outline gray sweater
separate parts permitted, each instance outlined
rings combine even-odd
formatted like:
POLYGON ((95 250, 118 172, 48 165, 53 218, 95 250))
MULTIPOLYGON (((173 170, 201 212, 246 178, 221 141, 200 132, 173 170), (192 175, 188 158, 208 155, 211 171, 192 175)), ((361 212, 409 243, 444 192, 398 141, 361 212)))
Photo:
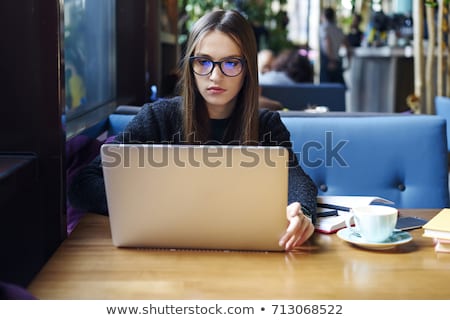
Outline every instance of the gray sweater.
MULTIPOLYGON (((157 102, 143 106, 140 111, 127 126, 123 132, 115 137, 115 143, 161 143, 182 144, 182 123, 181 98, 175 98, 158 100, 157 102)), ((269 146, 282 146, 288 148, 290 157, 289 166, 288 204, 297 201, 301 203, 304 212, 314 218, 316 207, 317 188, 309 176, 305 174, 292 150, 292 145, 290 141, 290 134, 282 122, 278 113, 267 110, 260 110, 259 119, 259 133, 260 145, 269 146)), ((100 156, 97 156, 91 163, 81 170, 74 178, 68 189, 68 196, 70 204, 74 207, 90 212, 104 214, 108 213, 107 203, 100 156)), ((217 129, 212 128, 212 132, 217 136, 217 129)), ((229 141, 221 141, 217 143, 225 144, 229 141)))

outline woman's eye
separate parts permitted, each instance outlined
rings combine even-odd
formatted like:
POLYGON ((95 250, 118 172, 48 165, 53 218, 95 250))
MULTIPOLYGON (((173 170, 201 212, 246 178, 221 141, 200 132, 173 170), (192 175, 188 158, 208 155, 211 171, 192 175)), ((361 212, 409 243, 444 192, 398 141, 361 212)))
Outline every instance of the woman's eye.
POLYGON ((211 61, 206 59, 201 59, 197 60, 198 63, 203 66, 207 66, 211 64, 211 61))
POLYGON ((239 61, 235 60, 226 60, 228 61, 224 61, 225 66, 228 67, 234 67, 238 65, 239 61))

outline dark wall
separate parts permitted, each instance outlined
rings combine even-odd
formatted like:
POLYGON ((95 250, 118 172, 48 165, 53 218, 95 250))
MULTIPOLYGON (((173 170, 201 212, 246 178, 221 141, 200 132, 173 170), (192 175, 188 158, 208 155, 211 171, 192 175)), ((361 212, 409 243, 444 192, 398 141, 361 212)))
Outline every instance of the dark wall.
POLYGON ((116 4, 117 20, 116 18, 117 34, 117 91, 119 97, 130 97, 129 104, 141 105, 148 101, 149 97, 148 95, 149 91, 146 86, 145 53, 145 38, 146 24, 145 20, 146 8, 146 3, 149 0, 117 0, 116 4))
MULTIPOLYGON (((162 46, 169 46, 160 40, 159 0, 116 0, 117 18, 117 99, 98 109, 98 119, 87 113, 65 128, 61 124, 65 106, 63 45, 63 0, 1 0, 0 5, 0 281, 8 281, 26 286, 60 244, 66 236, 66 193, 65 152, 66 132, 78 132, 101 120, 119 104, 141 105, 150 101, 150 86, 154 84, 160 85, 163 71, 172 69, 161 65, 166 62, 170 67, 176 64, 177 42, 170 43, 169 52, 162 53, 162 46), (16 169, 15 162, 25 164, 16 169)), ((176 7, 176 0, 171 0, 172 5, 176 7)))
MULTIPOLYGON (((161 39, 161 28, 160 15, 161 0, 116 0, 117 20, 117 90, 119 98, 130 97, 128 104, 141 105, 150 101, 151 93, 150 86, 155 85, 158 89, 158 95, 163 96, 171 92, 176 80, 172 76, 178 62, 178 47, 176 26, 178 21, 174 21, 173 32, 169 40, 161 39)), ((167 5, 172 6, 170 12, 177 13, 177 0, 170 0, 167 5)), ((176 19, 175 15, 172 20, 176 19)))
POLYGON ((0 270, 0 281, 9 281, 26 285, 59 245, 66 235, 64 154, 65 134, 61 119, 64 108, 64 80, 61 56, 62 9, 58 0, 17 0, 0 2, 0 105, 0 155, 33 155, 34 180, 30 181, 30 175, 19 175, 12 180, 18 187, 15 193, 0 195, 0 215, 3 227, 1 239, 7 240, 0 242, 1 265, 0 270), (20 250, 24 250, 18 243, 27 247, 20 259, 16 253, 20 250), (17 252, 12 256, 4 256, 5 252, 17 252))

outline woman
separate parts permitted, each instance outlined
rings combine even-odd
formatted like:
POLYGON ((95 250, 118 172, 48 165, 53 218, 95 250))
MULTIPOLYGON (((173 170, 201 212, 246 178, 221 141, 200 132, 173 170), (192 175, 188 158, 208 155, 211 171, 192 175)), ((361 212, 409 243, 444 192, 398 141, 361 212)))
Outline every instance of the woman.
POLYGON ((293 85, 299 83, 313 83, 314 79, 314 73, 313 66, 306 54, 306 50, 299 48, 294 48, 281 51, 272 63, 271 70, 259 75, 259 85, 293 85))
MULTIPOLYGON (((266 110, 258 110, 258 96, 259 96, 256 43, 251 26, 243 16, 236 11, 220 11, 212 12, 202 17, 194 26, 187 44, 186 55, 182 66, 180 82, 181 96, 169 99, 164 99, 143 107, 127 127, 125 132, 116 137, 117 143, 158 143, 189 144, 279 145, 288 148, 290 152, 289 185, 289 203, 286 214, 289 224, 285 234, 280 238, 280 246, 289 250, 307 240, 315 230, 310 217, 315 211, 317 189, 312 181, 299 166, 296 158, 291 149, 288 132, 277 113, 266 110)), ((69 198, 72 205, 88 211, 107 214, 107 206, 100 158, 97 158, 76 177, 69 189, 69 198)))

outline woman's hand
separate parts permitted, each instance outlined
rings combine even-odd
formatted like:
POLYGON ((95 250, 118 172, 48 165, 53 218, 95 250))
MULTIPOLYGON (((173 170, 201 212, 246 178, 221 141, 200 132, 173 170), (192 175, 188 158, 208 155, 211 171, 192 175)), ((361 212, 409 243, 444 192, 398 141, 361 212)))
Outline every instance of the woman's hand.
POLYGON ((287 206, 286 212, 289 223, 288 227, 285 234, 281 238, 279 242, 280 246, 285 248, 285 250, 292 250, 296 246, 298 246, 305 242, 314 232, 314 227, 310 219, 302 212, 300 202, 294 202, 287 206))

